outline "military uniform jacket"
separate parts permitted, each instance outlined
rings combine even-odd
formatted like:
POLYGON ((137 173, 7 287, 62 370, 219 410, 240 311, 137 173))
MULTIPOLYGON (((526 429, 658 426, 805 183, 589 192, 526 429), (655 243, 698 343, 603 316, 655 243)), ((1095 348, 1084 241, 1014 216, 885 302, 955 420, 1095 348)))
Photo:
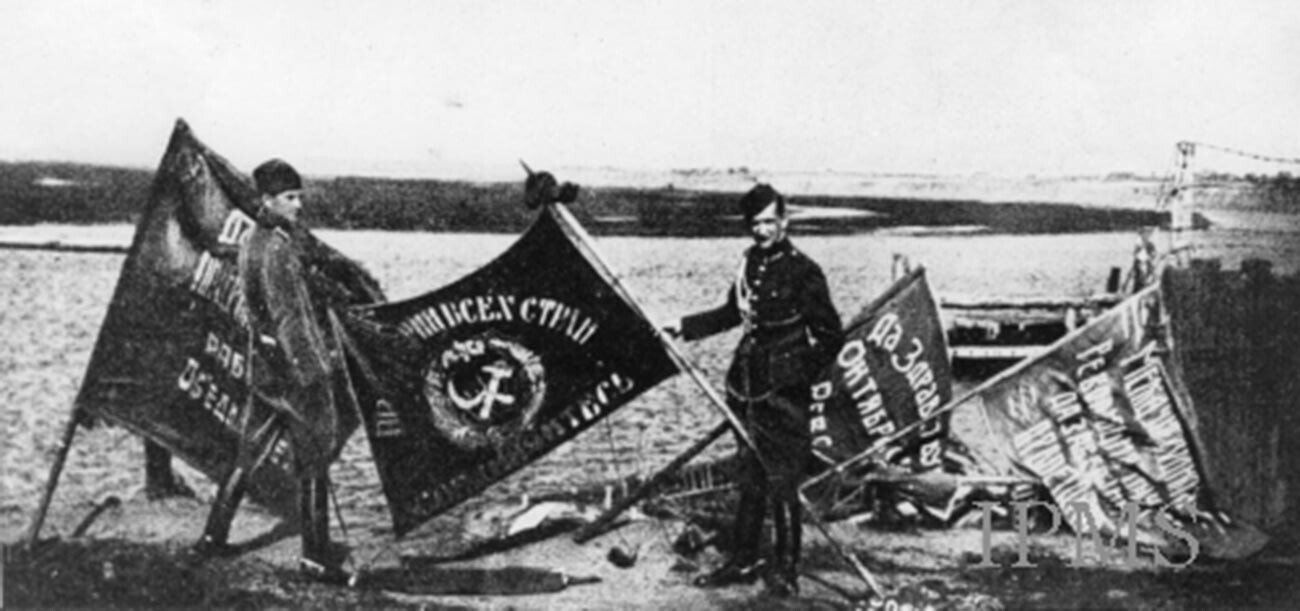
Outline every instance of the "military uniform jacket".
POLYGON ((743 325, 744 333, 736 350, 727 378, 728 392, 734 399, 760 402, 775 392, 807 388, 817 373, 831 362, 843 342, 842 324, 831 300, 825 276, 819 266, 785 239, 766 250, 753 246, 746 250, 724 306, 683 318, 681 331, 685 340, 697 339, 743 325))
POLYGON ((332 384, 333 365, 328 341, 311 299, 300 248, 284 229, 259 223, 240 252, 239 265, 253 346, 253 390, 259 398, 286 417, 290 436, 298 459, 312 465, 328 464, 340 430, 333 399, 332 384))

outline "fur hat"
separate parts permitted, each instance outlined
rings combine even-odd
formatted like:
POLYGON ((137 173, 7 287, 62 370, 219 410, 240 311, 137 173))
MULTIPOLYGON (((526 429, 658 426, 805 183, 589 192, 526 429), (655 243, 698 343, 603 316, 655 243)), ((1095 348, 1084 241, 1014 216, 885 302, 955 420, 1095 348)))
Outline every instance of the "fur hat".
POLYGON ((266 161, 257 167, 253 172, 253 177, 260 194, 275 196, 286 191, 302 189, 302 181, 297 171, 288 163, 278 158, 266 161))
POLYGON ((784 197, 767 183, 760 183, 754 187, 739 200, 739 209, 746 222, 750 221, 770 205, 774 203, 777 205, 777 214, 784 216, 786 209, 786 202, 784 197))

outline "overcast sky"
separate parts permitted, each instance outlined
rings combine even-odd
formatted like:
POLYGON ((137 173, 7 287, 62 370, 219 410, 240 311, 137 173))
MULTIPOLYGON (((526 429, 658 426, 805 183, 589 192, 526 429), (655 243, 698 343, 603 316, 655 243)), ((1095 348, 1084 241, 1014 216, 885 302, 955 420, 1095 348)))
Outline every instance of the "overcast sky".
POLYGON ((325 1, 261 2, 3 0, 0 11, 0 160, 61 159, 150 167, 157 163, 175 118, 184 117, 202 140, 246 170, 272 155, 288 158, 307 173, 516 178, 519 157, 539 167, 598 166, 653 169, 744 166, 769 170, 1022 174, 1168 170, 1177 140, 1197 140, 1269 155, 1300 157, 1300 2, 1285 0, 946 1, 642 2, 325 1))

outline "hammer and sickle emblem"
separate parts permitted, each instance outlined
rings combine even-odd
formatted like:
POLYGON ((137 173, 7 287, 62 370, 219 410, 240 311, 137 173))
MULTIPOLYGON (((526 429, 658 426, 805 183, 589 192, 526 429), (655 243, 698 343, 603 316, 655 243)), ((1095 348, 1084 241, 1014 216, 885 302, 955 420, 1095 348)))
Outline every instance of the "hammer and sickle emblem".
POLYGON ((464 341, 453 342, 431 358, 425 372, 424 394, 435 426, 445 437, 460 448, 473 449, 491 446, 532 426, 547 395, 546 372, 541 357, 514 338, 488 332, 464 341))
POLYGON ((472 396, 466 396, 459 391, 453 381, 448 383, 448 395, 459 409, 469 412, 477 410, 477 418, 482 421, 488 421, 491 417, 493 408, 498 404, 505 406, 515 405, 516 399, 513 395, 502 392, 501 383, 514 375, 514 368, 501 361, 496 361, 481 368, 481 372, 486 374, 486 379, 479 378, 483 383, 482 391, 472 396))

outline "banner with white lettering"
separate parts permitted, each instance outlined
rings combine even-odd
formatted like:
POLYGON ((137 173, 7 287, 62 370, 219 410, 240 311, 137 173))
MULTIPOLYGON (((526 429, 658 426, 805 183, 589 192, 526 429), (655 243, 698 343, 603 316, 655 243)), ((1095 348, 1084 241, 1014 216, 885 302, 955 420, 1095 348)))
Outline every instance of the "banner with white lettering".
MULTIPOLYGON (((248 375, 250 366, 247 317, 237 263, 238 250, 252 228, 257 195, 250 180, 196 139, 184 121, 178 121, 159 167, 100 332, 76 402, 76 409, 125 427, 161 445, 216 481, 223 479, 233 466, 243 430, 255 430, 272 414, 271 408, 257 401, 249 413, 248 375), (241 426, 247 415, 251 428, 241 426)), ((362 269, 302 229, 295 229, 294 238, 302 242, 308 261, 310 295, 323 310, 335 303, 368 302, 383 298, 376 284, 362 269)), ((252 475, 249 492, 253 500, 287 516, 295 511, 291 448, 283 438, 273 451, 267 466, 252 475)), ((340 408, 340 441, 359 425, 354 408, 340 408)), ((335 394, 341 399, 348 397, 345 369, 340 360, 335 394)))
POLYGON ((355 356, 353 378, 375 461, 399 536, 549 452, 636 396, 678 371, 651 324, 589 249, 577 224, 559 204, 545 206, 529 230, 493 262, 448 286, 408 300, 353 311, 344 320, 355 356))
MULTIPOLYGON (((821 372, 813 386, 809 425, 814 453, 829 464, 843 462, 872 446, 875 442, 911 424, 926 419, 952 398, 952 380, 946 340, 937 306, 927 282, 924 268, 917 268, 865 307, 846 330, 845 342, 833 363, 821 372)), ((915 433, 898 439, 879 455, 878 461, 923 471, 940 468, 949 420, 942 414, 917 429, 915 433)))
POLYGON ((1022 362, 976 389, 958 409, 969 407, 983 410, 992 433, 1002 440, 1001 468, 1010 473, 1028 473, 1044 482, 1067 523, 1079 535, 1117 537, 1123 534, 1132 543, 1148 543, 1158 547, 1193 548, 1203 529, 1185 528, 1174 518, 1201 515, 1203 481, 1195 448, 1179 403, 1172 368, 1160 338, 1158 316, 1159 286, 1148 287, 1062 339, 1039 356, 1022 362))

